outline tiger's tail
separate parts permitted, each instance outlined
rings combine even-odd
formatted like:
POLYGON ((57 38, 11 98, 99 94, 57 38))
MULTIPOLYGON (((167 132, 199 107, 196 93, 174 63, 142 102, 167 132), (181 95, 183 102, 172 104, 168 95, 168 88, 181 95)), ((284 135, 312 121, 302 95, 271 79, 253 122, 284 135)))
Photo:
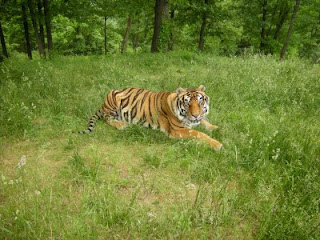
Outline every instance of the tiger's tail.
POLYGON ((88 128, 85 130, 77 132, 80 134, 87 134, 93 131, 95 126, 96 121, 102 118, 103 116, 102 109, 99 109, 89 120, 88 124, 88 128))

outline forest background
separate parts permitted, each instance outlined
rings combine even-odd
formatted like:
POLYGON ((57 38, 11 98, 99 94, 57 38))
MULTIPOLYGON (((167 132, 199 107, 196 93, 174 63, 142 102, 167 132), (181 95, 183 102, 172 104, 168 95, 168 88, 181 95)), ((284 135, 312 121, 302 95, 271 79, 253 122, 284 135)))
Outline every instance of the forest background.
POLYGON ((45 48, 58 54, 68 55, 73 54, 78 55, 149 52, 180 50, 197 51, 203 51, 219 55, 230 56, 251 53, 270 54, 283 58, 286 53, 290 56, 307 58, 315 62, 319 62, 320 42, 320 0, 251 0, 159 0, 155 1, 143 0, 130 1, 126 0, 10 0, 1 0, 0 17, 0 32, 2 47, 2 55, 7 56, 12 52, 26 52, 32 59, 32 51, 37 50, 45 58, 45 48))

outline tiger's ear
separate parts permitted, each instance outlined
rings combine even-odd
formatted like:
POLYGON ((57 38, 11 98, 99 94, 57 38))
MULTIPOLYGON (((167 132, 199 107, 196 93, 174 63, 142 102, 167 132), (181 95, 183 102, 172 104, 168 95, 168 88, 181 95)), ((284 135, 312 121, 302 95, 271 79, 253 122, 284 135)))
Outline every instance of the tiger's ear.
POLYGON ((176 93, 179 95, 181 93, 186 91, 186 89, 179 87, 180 88, 176 89, 176 93))
POLYGON ((200 85, 196 90, 200 91, 205 92, 205 86, 204 85, 200 85))

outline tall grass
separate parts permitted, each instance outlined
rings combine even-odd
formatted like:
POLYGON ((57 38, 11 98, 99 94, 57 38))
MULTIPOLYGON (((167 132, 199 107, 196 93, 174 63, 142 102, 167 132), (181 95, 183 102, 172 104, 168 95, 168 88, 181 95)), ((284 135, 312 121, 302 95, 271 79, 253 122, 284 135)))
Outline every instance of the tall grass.
POLYGON ((1 146, 0 177, 0 236, 4 239, 76 239, 81 238, 104 239, 142 238, 221 239, 317 239, 320 234, 320 159, 320 121, 320 67, 300 60, 277 61, 271 57, 252 56, 243 58, 227 58, 181 52, 175 52, 168 54, 144 54, 127 56, 55 57, 49 61, 30 61, 18 55, 0 65, 1 146), (123 131, 116 130, 100 121, 92 135, 77 136, 71 131, 84 129, 88 119, 101 105, 108 90, 129 87, 142 87, 147 89, 172 91, 179 87, 196 87, 205 84, 211 100, 210 120, 221 128, 211 133, 200 129, 223 143, 226 151, 217 152, 191 141, 179 141, 168 138, 158 131, 132 126, 123 131), (17 168, 19 161, 24 154, 27 160, 26 165, 17 168))

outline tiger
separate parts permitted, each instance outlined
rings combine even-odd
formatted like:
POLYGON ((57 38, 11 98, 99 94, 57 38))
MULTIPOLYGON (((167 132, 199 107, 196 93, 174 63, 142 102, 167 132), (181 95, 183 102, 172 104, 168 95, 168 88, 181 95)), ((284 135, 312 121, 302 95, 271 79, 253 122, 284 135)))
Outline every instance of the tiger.
POLYGON ((122 90, 112 90, 107 94, 103 105, 89 120, 87 129, 78 133, 85 134, 92 132, 94 129, 96 121, 102 118, 110 125, 120 130, 124 129, 131 124, 139 124, 154 129, 159 129, 171 138, 186 139, 193 139, 207 144, 214 149, 220 150, 223 144, 204 133, 196 130, 190 129, 194 126, 201 125, 210 131, 219 128, 215 125, 209 123, 206 117, 209 113, 209 98, 205 93, 205 86, 201 85, 197 88, 193 89, 188 89, 179 87, 175 91, 171 92, 166 91, 154 92, 140 88, 126 88, 122 90))

